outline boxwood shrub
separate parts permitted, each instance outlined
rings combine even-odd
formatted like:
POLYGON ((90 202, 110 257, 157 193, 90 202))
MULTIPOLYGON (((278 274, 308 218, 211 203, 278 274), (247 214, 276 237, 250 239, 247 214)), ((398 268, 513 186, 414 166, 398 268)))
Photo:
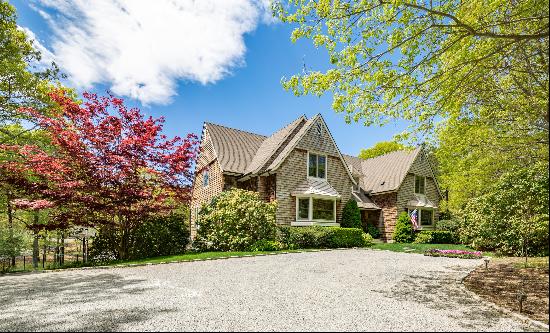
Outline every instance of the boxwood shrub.
POLYGON ((426 230, 424 231, 420 231, 417 235, 414 243, 435 244, 452 244, 454 239, 452 232, 444 230, 426 230))
POLYGON ((359 247, 370 246, 372 243, 372 237, 361 230, 356 228, 326 227, 319 226, 297 227, 292 227, 284 226, 279 228, 278 238, 281 243, 286 244, 288 248, 329 248, 352 247, 359 247))

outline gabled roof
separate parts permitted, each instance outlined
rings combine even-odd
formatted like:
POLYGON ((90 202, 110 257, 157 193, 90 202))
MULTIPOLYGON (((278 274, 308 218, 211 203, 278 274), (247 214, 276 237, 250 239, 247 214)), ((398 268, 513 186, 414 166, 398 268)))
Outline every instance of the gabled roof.
POLYGON ((422 148, 417 148, 413 150, 404 150, 392 152, 387 154, 365 160, 360 159, 356 157, 346 155, 344 158, 349 165, 352 166, 353 172, 360 171, 362 176, 360 180, 360 186, 366 191, 372 194, 395 191, 399 188, 414 161, 422 148))
POLYGON ((276 132, 268 138, 264 140, 256 152, 252 160, 246 169, 245 174, 258 173, 266 169, 266 165, 276 152, 284 143, 294 131, 298 127, 307 119, 303 116, 301 116, 285 127, 276 132))
MULTIPOLYGON (((228 172, 242 175, 246 177, 276 170, 300 141, 316 121, 320 119, 323 123, 338 153, 343 160, 343 157, 339 151, 335 142, 320 114, 318 114, 311 119, 301 116, 285 127, 268 137, 261 135, 227 127, 210 123, 205 123, 205 128, 208 132, 212 141, 215 155, 218 159, 223 172, 228 172)), ((347 164, 343 161, 346 171, 354 183, 347 164)))
POLYGON ((222 171, 243 174, 246 170, 247 166, 250 164, 259 148, 266 138, 265 136, 244 131, 223 126, 210 123, 205 123, 205 127, 208 132, 214 147, 215 154, 218 158, 222 171))

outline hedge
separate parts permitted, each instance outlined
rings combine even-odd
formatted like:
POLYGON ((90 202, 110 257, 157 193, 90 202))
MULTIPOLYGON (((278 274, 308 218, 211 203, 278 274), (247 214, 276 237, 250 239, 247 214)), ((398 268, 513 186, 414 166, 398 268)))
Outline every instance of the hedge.
POLYGON ((420 231, 416 236, 414 243, 435 244, 454 244, 454 237, 452 232, 444 230, 427 230, 425 231, 420 231))
POLYGON ((325 248, 358 247, 370 246, 372 243, 372 237, 361 230, 356 228, 326 227, 319 226, 297 227, 282 226, 284 227, 279 227, 278 240, 289 248, 300 248, 304 249, 311 248, 325 248))

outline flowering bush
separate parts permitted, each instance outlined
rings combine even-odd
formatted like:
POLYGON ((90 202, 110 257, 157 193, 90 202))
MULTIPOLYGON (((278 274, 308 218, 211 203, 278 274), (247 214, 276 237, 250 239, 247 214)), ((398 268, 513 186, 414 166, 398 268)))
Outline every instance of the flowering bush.
POLYGON ((197 237, 194 244, 198 250, 223 251, 244 251, 248 249, 259 240, 275 240, 276 233, 275 214, 277 206, 275 202, 267 203, 255 192, 238 189, 233 189, 223 192, 213 199, 210 205, 204 206, 199 213, 197 224, 197 237))
POLYGON ((478 259, 482 258, 482 252, 478 251, 453 250, 430 249, 430 250, 425 251, 424 255, 428 256, 441 257, 461 258, 464 259, 478 259))

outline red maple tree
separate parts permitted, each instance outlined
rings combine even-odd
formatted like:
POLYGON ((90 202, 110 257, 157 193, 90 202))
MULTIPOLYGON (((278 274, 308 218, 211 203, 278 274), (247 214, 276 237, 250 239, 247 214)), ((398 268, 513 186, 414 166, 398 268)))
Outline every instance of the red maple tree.
POLYGON ((60 107, 48 116, 31 109, 20 109, 32 116, 39 128, 48 133, 52 147, 24 146, 0 146, 7 159, 0 165, 0 174, 15 186, 22 189, 34 200, 48 199, 48 207, 56 206, 52 219, 54 227, 65 227, 71 224, 93 226, 108 225, 117 228, 122 236, 119 253, 122 258, 127 257, 129 234, 150 215, 169 211, 190 200, 190 186, 192 179, 192 167, 198 151, 197 137, 191 134, 184 138, 176 137, 169 140, 162 132, 163 118, 144 117, 138 108, 127 108, 122 99, 113 96, 99 97, 95 94, 83 93, 84 103, 77 103, 60 89, 49 95, 60 107))

